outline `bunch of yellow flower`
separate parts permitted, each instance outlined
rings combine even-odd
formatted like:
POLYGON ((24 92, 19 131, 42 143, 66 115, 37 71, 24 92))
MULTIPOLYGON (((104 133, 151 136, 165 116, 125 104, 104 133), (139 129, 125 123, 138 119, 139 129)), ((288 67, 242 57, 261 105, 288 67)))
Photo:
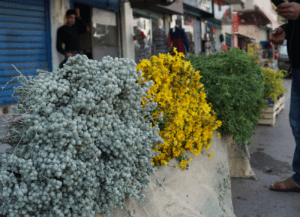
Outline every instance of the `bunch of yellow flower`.
POLYGON ((260 62, 261 50, 261 45, 257 44, 254 44, 253 50, 249 52, 249 55, 254 57, 257 61, 258 62, 260 62))
POLYGON ((189 164, 187 163, 193 160, 191 159, 187 160, 186 162, 186 160, 182 160, 180 163, 180 165, 181 169, 186 170, 186 166, 189 164))
MULTIPOLYGON (((141 70, 145 81, 153 81, 154 86, 150 88, 149 97, 153 95, 153 101, 158 103, 158 109, 154 111, 152 115, 154 118, 159 117, 159 113, 163 113, 164 120, 160 123, 160 136, 164 139, 164 143, 153 149, 155 152, 160 151, 161 153, 152 160, 153 166, 166 165, 172 159, 189 150, 197 156, 201 153, 202 148, 208 149, 211 144, 211 140, 214 131, 222 125, 221 121, 217 120, 215 113, 212 109, 212 104, 206 102, 206 95, 204 92, 204 86, 200 82, 201 77, 199 71, 195 71, 190 62, 183 60, 184 54, 178 53, 175 47, 175 55, 165 54, 160 54, 159 57, 153 55, 150 60, 144 59, 137 66, 137 71, 141 70)), ((187 162, 181 162, 180 166, 186 166, 187 162)), ((142 103, 148 103, 144 99, 142 103)), ((141 78, 139 83, 143 83, 141 78)))
POLYGON ((266 68, 261 68, 264 75, 263 83, 265 84, 265 93, 264 97, 270 97, 272 101, 276 101, 277 96, 278 96, 286 92, 287 91, 283 85, 283 78, 285 77, 285 73, 282 69, 278 72, 277 73, 274 69, 266 68))

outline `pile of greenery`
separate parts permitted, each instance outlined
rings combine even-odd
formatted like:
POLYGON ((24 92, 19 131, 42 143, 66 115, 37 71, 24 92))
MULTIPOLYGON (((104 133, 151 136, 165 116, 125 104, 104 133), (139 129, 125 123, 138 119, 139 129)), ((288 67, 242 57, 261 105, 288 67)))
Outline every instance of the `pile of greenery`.
POLYGON ((8 216, 65 217, 92 217, 96 213, 109 213, 118 206, 122 208, 124 198, 144 199, 144 195, 138 195, 150 182, 149 175, 155 171, 151 161, 157 154, 152 151, 151 147, 164 142, 158 133, 159 129, 158 125, 152 125, 153 121, 149 118, 145 120, 145 116, 151 117, 150 112, 156 108, 158 104, 150 102, 142 106, 142 96, 147 96, 147 100, 152 100, 147 94, 152 82, 137 83, 142 74, 137 72, 135 62, 130 60, 106 57, 100 62, 88 59, 86 55, 77 55, 68 59, 63 68, 53 72, 44 72, 32 79, 27 80, 25 76, 20 76, 19 80, 23 85, 15 89, 20 100, 8 125, 8 132, 1 142, 12 146, 11 152, 2 154, 0 161, 0 199, 2 203, 0 207, 0 213, 8 216))
POLYGON ((267 108, 267 103, 264 99, 264 82, 263 84, 264 75, 260 67, 257 63, 255 58, 244 51, 237 48, 233 49, 232 48, 227 51, 206 56, 205 54, 200 56, 190 55, 186 60, 191 62, 192 66, 197 70, 201 72, 202 77, 201 82, 204 85, 207 96, 207 101, 212 103, 212 108, 215 112, 218 120, 222 120, 222 126, 217 130, 223 136, 229 133, 237 143, 241 143, 247 140, 249 145, 251 145, 251 137, 254 133, 254 128, 258 123, 258 119, 260 116, 261 108, 267 108))

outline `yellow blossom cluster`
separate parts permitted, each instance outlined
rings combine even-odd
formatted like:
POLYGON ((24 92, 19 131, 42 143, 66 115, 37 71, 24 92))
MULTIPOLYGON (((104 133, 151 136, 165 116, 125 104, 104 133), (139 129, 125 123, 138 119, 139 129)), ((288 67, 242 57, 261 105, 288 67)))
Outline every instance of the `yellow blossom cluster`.
POLYGON ((181 169, 186 170, 186 166, 189 164, 187 163, 193 160, 191 159, 187 159, 189 160, 182 160, 180 163, 180 165, 181 169))
POLYGON ((270 97, 272 101, 278 101, 276 100, 277 96, 278 96, 286 92, 287 92, 287 90, 283 85, 283 80, 285 75, 285 71, 281 70, 278 72, 273 69, 267 68, 261 68, 264 75, 263 83, 265 84, 265 93, 264 97, 270 97))
MULTIPOLYGON (((165 165, 172 159, 189 150, 197 156, 201 153, 203 147, 206 151, 210 146, 213 135, 213 131, 221 126, 222 122, 218 120, 212 108, 212 104, 207 102, 203 84, 200 83, 201 76, 199 71, 195 71, 190 62, 183 60, 184 54, 178 53, 175 47, 175 55, 165 54, 159 54, 159 57, 153 55, 150 60, 144 59, 137 66, 137 71, 141 70, 143 75, 139 83, 152 80, 154 85, 148 93, 149 98, 152 97, 154 102, 158 103, 158 109, 152 112, 152 117, 157 118, 162 112, 164 121, 158 122, 160 129, 159 135, 164 139, 164 144, 160 144, 152 150, 162 152, 151 160, 154 166, 165 165)), ((180 164, 182 169, 188 162, 182 160, 180 164)), ((147 103, 147 99, 143 99, 143 103, 147 103)))

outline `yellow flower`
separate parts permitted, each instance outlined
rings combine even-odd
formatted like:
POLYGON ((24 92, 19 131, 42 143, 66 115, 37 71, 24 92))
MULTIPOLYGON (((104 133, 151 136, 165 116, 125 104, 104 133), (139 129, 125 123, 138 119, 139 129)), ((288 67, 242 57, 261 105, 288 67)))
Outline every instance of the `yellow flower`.
POLYGON ((220 137, 220 133, 219 132, 217 136, 218 136, 219 139, 220 137))
POLYGON ((175 165, 175 169, 179 168, 177 167, 179 166, 175 165))
POLYGON ((209 161, 213 155, 213 152, 211 152, 209 156, 209 161))
MULTIPOLYGON (((149 103, 145 98, 149 99, 153 97, 153 102, 158 103, 158 110, 152 113, 152 117, 155 125, 158 121, 159 114, 163 111, 164 123, 163 129, 158 133, 164 139, 164 144, 158 144, 152 151, 161 152, 158 156, 154 157, 152 161, 155 166, 162 165, 166 165, 171 159, 179 156, 189 150, 197 156, 201 153, 202 147, 210 148, 209 144, 213 135, 213 131, 222 125, 222 121, 217 121, 217 117, 212 109, 212 104, 206 101, 206 95, 204 91, 204 85, 199 82, 202 77, 199 71, 195 71, 190 62, 183 60, 183 54, 174 49, 175 55, 165 54, 159 54, 159 57, 153 55, 150 60, 143 60, 135 67, 143 72, 144 82, 152 80, 154 85, 148 93, 148 98, 144 96, 143 105, 149 103)), ((180 161, 180 167, 185 170, 187 165, 192 159, 180 161)), ((140 78, 139 83, 142 83, 140 78)))
POLYGON ((211 147, 211 144, 210 144, 204 149, 207 150, 211 147))
POLYGON ((186 168, 187 162, 183 160, 180 162, 180 165, 181 169, 185 170, 186 168))

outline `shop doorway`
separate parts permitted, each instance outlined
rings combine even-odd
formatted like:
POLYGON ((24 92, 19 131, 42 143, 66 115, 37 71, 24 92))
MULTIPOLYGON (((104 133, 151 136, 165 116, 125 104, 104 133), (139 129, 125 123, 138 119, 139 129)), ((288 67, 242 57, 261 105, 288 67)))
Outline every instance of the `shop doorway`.
MULTIPOLYGON (((92 46, 92 31, 84 33, 80 35, 79 34, 80 40, 80 44, 82 52, 90 59, 93 59, 92 46)), ((84 20, 88 27, 92 30, 91 25, 92 12, 92 7, 87 5, 75 2, 74 3, 74 9, 79 8, 80 10, 80 17, 84 20)))
POLYGON ((242 50, 246 51, 247 53, 247 38, 243 36, 239 36, 238 39, 238 47, 242 50))

